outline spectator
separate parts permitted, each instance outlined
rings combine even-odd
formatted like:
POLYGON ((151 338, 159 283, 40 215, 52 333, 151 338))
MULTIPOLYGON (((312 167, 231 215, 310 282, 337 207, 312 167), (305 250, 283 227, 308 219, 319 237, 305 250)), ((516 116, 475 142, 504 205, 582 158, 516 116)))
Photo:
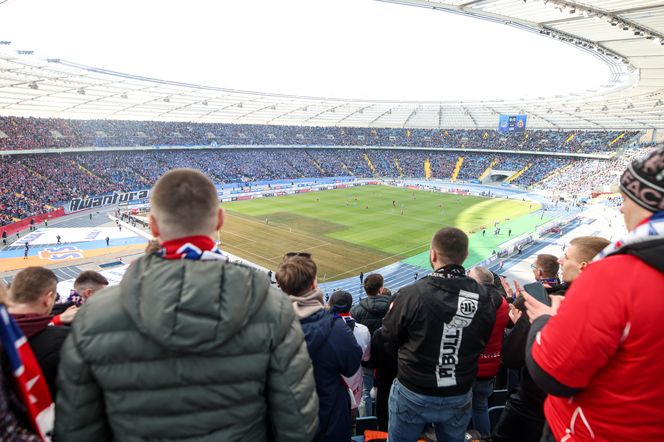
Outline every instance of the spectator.
POLYGON ((71 292, 67 300, 63 303, 55 304, 52 313, 57 315, 73 307, 75 312, 82 305, 94 294, 100 290, 108 286, 109 282, 105 277, 98 272, 90 270, 80 273, 74 282, 71 292))
POLYGON ((584 271, 598 253, 609 245, 611 242, 601 237, 591 236, 584 236, 575 238, 570 241, 569 246, 563 256, 558 260, 561 268, 562 282, 568 286, 584 271))
POLYGON ((9 311, 16 321, 28 341, 48 385, 51 397, 55 399, 57 391, 56 381, 60 359, 60 351, 70 330, 64 327, 49 326, 54 321, 50 313, 57 295, 57 278, 52 271, 41 267, 29 267, 19 272, 13 279, 9 293, 9 311))
POLYGON ((468 256, 468 236, 458 228, 443 228, 436 233, 431 241, 430 258, 434 273, 400 289, 394 297, 393 305, 383 321, 383 333, 388 342, 398 349, 398 376, 392 387, 389 402, 389 432, 391 441, 415 441, 427 423, 434 423, 438 441, 462 441, 471 416, 472 385, 476 377, 479 358, 487 343, 496 317, 495 308, 485 288, 467 276, 462 264, 468 256))
MULTIPOLYGON (((21 401, 16 395, 16 390, 11 374, 11 370, 7 361, 3 344, 5 335, 9 339, 9 333, 4 332, 0 334, 0 366, 0 440, 7 442, 41 442, 42 438, 36 435, 29 427, 27 423, 25 406, 21 406, 21 401)), ((0 281, 0 327, 4 327, 11 323, 10 315, 7 315, 5 305, 8 301, 7 296, 6 289, 0 281)))
POLYGON ((610 245, 600 253, 593 263, 587 266, 571 286, 562 305, 558 298, 548 307, 526 294, 526 305, 532 325, 528 338, 526 360, 528 368, 536 383, 549 394, 544 409, 548 426, 542 440, 560 440, 572 434, 575 440, 664 440, 664 411, 660 405, 664 390, 660 375, 664 369, 664 339, 661 332, 661 319, 664 315, 664 303, 659 295, 664 283, 664 150, 660 148, 644 160, 632 162, 620 179, 620 189, 624 199, 622 210, 628 233, 622 240, 610 245), (621 404, 617 408, 606 404, 621 404))
POLYGON ((546 286, 559 285, 560 283, 558 276, 559 267, 558 258, 553 255, 547 254, 541 254, 536 257, 534 262, 531 266, 535 280, 546 286))
MULTIPOLYGON (((350 314, 353 298, 349 292, 340 290, 333 293, 329 300, 330 311, 342 317, 353 333, 356 340, 362 351, 361 362, 368 362, 371 354, 371 336, 367 327, 355 321, 350 314)), ((363 371, 360 369, 350 377, 343 378, 353 394, 353 403, 351 409, 352 427, 355 428, 355 421, 357 414, 357 410, 361 403, 363 391, 363 371)))
MULTIPOLYGON (((539 440, 544 423, 544 413, 543 409, 546 393, 535 384, 530 373, 525 365, 525 354, 527 337, 530 329, 530 323, 526 315, 521 314, 525 309, 523 304, 524 299, 521 295, 510 309, 510 317, 514 326, 505 339, 503 345, 503 364, 510 369, 520 369, 521 382, 517 391, 510 396, 505 404, 505 408, 493 432, 493 441, 498 442, 539 440)), ((560 259, 564 285, 546 290, 557 295, 564 295, 566 290, 598 253, 609 244, 608 240, 598 237, 585 236, 576 238, 571 241, 565 257, 560 259)), ((512 294, 509 284, 503 286, 512 294)))
MULTIPOLYGON (((382 324, 382 321, 388 310, 390 302, 390 297, 382 294, 384 282, 383 276, 377 273, 372 273, 364 278, 364 288, 367 298, 363 299, 351 309, 351 313, 352 317, 361 324, 365 325, 368 329, 371 337, 382 324)), ((373 402, 370 396, 370 392, 374 385, 374 381, 373 370, 367 367, 363 367, 364 376, 362 400, 360 410, 360 416, 369 416, 373 414, 373 402)))
POLYGON ((369 367, 375 371, 375 393, 376 415, 378 423, 378 430, 388 432, 389 416, 389 406, 388 401, 392 384, 397 375, 398 370, 397 353, 386 341, 381 327, 376 331, 372 337, 371 346, 371 357, 369 367))
POLYGON ((500 367, 502 343, 506 325, 508 321, 508 305, 500 290, 494 284, 494 276, 487 268, 479 266, 470 269, 469 276, 487 289, 496 312, 494 326, 486 346, 479 359, 477 377, 472 388, 472 406, 473 410, 472 417, 473 428, 486 436, 491 435, 491 428, 488 411, 488 398, 494 391, 495 379, 500 367))
POLYGON ((224 221, 215 188, 205 175, 192 169, 176 169, 164 175, 154 187, 151 196, 150 229, 162 246, 160 252, 143 256, 132 263, 120 284, 90 298, 82 308, 63 349, 59 381, 61 392, 56 403, 56 438, 67 441, 118 440, 266 440, 269 436, 279 441, 310 441, 316 433, 317 399, 315 395, 311 364, 307 354, 303 334, 286 296, 271 286, 264 273, 241 265, 227 264, 212 239, 224 221))
POLYGON ((317 394, 319 398, 319 419, 320 423, 317 434, 317 440, 332 442, 351 439, 350 399, 348 390, 340 376, 351 377, 356 373, 360 366, 362 351, 348 326, 323 308, 323 295, 316 282, 317 267, 310 254, 302 253, 287 254, 276 272, 276 278, 280 288, 289 295, 296 315, 300 320, 307 344, 307 348, 312 361, 317 394))

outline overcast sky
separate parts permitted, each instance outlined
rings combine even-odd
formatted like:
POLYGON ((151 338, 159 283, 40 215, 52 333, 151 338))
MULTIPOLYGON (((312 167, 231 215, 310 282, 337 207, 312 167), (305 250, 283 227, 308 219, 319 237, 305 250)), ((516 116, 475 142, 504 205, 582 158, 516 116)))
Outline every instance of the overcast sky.
POLYGON ((609 79, 609 70, 593 56, 551 39, 503 25, 433 10, 385 3, 373 0, 113 0, 11 0, 0 7, 0 40, 12 40, 12 49, 34 50, 41 55, 124 72, 164 79, 256 91, 339 98, 427 100, 489 99, 549 96, 596 89, 609 79))

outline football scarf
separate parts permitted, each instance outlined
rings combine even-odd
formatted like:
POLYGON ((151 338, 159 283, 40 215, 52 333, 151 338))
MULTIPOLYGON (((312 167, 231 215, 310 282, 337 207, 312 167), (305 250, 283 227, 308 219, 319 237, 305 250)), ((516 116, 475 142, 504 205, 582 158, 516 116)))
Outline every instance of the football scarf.
POLYGON ((607 256, 623 253, 627 247, 633 245, 648 241, 659 240, 664 239, 664 210, 656 213, 644 221, 622 239, 614 243, 609 245, 597 255, 593 261, 597 261, 607 256))
POLYGON ((443 267, 430 274, 430 276, 441 278, 457 278, 466 276, 465 268, 459 265, 451 264, 443 267))
POLYGON ((218 248, 215 243, 210 237, 204 236, 192 236, 164 242, 160 250, 156 252, 156 255, 166 259, 210 260, 224 260, 226 258, 218 248))
POLYGON ((4 305, 0 304, 0 339, 16 383, 17 389, 24 404, 35 432, 40 436, 43 441, 50 442, 54 424, 54 405, 48 387, 41 370, 27 341, 21 330, 11 317, 4 305))

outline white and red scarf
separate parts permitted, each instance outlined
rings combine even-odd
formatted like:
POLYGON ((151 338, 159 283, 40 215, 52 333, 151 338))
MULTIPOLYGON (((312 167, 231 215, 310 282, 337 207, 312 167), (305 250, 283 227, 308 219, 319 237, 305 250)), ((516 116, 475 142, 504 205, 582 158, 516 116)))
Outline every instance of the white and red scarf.
POLYGON ((16 386, 22 401, 25 406, 31 423, 35 431, 43 441, 50 442, 54 424, 54 405, 46 382, 40 367, 26 339, 21 330, 12 318, 4 305, 0 303, 0 340, 14 377, 16 386))
POLYGON ((664 238, 664 211, 661 211, 642 221, 635 229, 630 232, 623 238, 609 245, 598 254, 593 261, 597 261, 607 256, 620 253, 626 246, 635 244, 664 238))
POLYGON ((225 260, 226 258, 219 249, 212 238, 205 236, 191 236, 163 242, 160 250, 156 252, 156 255, 166 259, 210 260, 225 260))

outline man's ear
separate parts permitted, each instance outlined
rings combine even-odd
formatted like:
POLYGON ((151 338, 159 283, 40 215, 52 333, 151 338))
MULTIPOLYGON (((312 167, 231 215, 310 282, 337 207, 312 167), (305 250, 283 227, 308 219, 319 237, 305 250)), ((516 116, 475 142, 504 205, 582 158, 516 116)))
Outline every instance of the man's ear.
POLYGON ((154 216, 152 212, 150 212, 149 217, 149 225, 151 233, 154 238, 158 238, 160 234, 158 223, 155 216, 154 216))
POLYGON ((582 272, 587 267, 588 263, 586 262, 582 262, 579 267, 579 272, 582 272))
POLYGON ((41 299, 41 303, 44 308, 50 310, 55 303, 55 293, 52 291, 48 291, 41 299))
POLYGON ((218 210, 217 215, 217 222, 216 226, 215 231, 219 231, 223 225, 224 217, 224 212, 223 208, 220 207, 218 210))

